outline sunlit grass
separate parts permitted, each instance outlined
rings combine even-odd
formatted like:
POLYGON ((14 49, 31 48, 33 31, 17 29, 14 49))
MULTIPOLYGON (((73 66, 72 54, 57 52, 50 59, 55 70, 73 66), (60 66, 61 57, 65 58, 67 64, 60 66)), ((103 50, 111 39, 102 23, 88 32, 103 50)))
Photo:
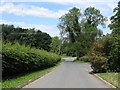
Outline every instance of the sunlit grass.
POLYGON ((74 62, 81 63, 89 63, 91 62, 87 62, 76 60, 72 61, 74 62))
POLYGON ((120 79, 120 73, 97 73, 97 75, 101 77, 113 85, 120 88, 120 85, 119 87, 120 83, 119 81, 120 79))
POLYGON ((64 62, 65 60, 66 59, 61 59, 61 62, 64 62))
POLYGON ((14 88, 28 81, 29 80, 39 76, 47 72, 60 65, 61 64, 57 64, 57 65, 46 69, 34 72, 27 74, 23 76, 19 76, 19 77, 6 80, 3 80, 2 84, 2 88, 14 88))

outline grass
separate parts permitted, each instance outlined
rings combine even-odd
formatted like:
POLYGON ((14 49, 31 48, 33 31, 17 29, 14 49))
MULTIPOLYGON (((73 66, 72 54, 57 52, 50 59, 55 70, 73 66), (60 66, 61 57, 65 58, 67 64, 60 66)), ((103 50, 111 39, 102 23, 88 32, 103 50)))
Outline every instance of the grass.
POLYGON ((57 64, 57 65, 46 69, 34 72, 27 74, 26 75, 15 78, 4 80, 2 82, 2 88, 14 88, 30 80, 31 79, 32 79, 41 75, 47 72, 60 65, 61 64, 57 64))
POLYGON ((61 59, 61 62, 64 62, 65 60, 66 59, 61 59))
POLYGON ((120 88, 120 80, 119 82, 120 78, 120 73, 98 73, 96 74, 110 83, 118 88, 120 88))
POLYGON ((81 63, 89 63, 91 62, 87 62, 76 60, 72 61, 74 62, 81 63))

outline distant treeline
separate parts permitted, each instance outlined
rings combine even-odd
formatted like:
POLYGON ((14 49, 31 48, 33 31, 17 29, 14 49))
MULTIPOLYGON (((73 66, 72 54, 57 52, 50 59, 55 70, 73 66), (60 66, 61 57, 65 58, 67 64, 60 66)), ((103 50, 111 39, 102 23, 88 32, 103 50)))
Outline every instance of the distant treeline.
POLYGON ((42 32, 39 30, 35 30, 34 28, 32 29, 26 29, 18 27, 16 28, 15 29, 14 25, 7 25, 3 24, 1 25, 0 26, 1 28, 2 26, 2 36, 3 40, 8 41, 13 43, 15 42, 19 42, 21 44, 29 45, 31 47, 35 47, 39 49, 43 49, 49 51, 50 49, 50 44, 52 40, 52 39, 49 34, 42 32))

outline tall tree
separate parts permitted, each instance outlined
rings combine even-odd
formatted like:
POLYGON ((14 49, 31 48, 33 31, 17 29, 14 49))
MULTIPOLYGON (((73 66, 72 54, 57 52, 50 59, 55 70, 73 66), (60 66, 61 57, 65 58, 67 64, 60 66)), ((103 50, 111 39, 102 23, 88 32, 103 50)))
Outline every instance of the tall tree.
POLYGON ((118 72, 120 72, 120 49, 119 51, 120 47, 120 2, 119 0, 117 7, 112 11, 116 14, 115 15, 111 17, 111 24, 109 26, 112 31, 112 34, 114 39, 112 41, 112 45, 109 56, 110 58, 109 59, 111 70, 118 72))
POLYGON ((79 22, 79 18, 82 14, 81 15, 80 9, 79 9, 75 7, 71 8, 73 9, 70 9, 68 13, 64 15, 60 18, 60 22, 58 26, 59 28, 63 28, 61 29, 65 31, 63 31, 65 34, 66 32, 69 38, 72 43, 75 42, 75 37, 79 35, 78 34, 82 31, 81 30, 79 22))
POLYGON ((103 25, 101 26, 105 27, 105 23, 107 20, 107 18, 102 15, 100 11, 101 10, 96 9, 93 7, 89 7, 85 9, 84 13, 85 17, 83 27, 83 31, 87 33, 85 34, 89 34, 92 40, 94 41, 96 38, 101 36, 102 35, 102 31, 100 29, 99 30, 97 26, 99 25, 103 25))
MULTIPOLYGON (((60 30, 61 28, 62 33, 66 33, 69 39, 69 41, 74 45, 67 45, 70 46, 66 48, 67 52, 68 50, 75 51, 73 52, 77 54, 75 55, 79 57, 85 55, 90 47, 91 47, 91 45, 96 39, 97 38, 102 34, 101 30, 100 30, 96 27, 101 24, 102 25, 104 26, 105 24, 103 23, 107 20, 106 19, 100 12, 100 11, 92 7, 87 8, 84 13, 84 17, 81 16, 83 16, 78 8, 74 7, 75 8, 70 9, 68 13, 64 15, 60 18, 60 22, 58 26, 59 28, 60 30), (73 47, 75 48, 70 48, 73 47), (75 50, 70 50, 73 49, 75 50)), ((73 53, 72 55, 74 55, 73 53)))
POLYGON ((100 24, 103 26, 105 26, 106 17, 103 16, 100 12, 100 10, 96 9, 93 7, 89 7, 85 9, 84 14, 86 18, 88 24, 91 24, 93 26, 98 26, 100 24))
POLYGON ((118 6, 112 11, 116 14, 110 18, 111 22, 111 24, 109 26, 112 31, 113 34, 119 34, 120 36, 120 1, 118 2, 118 6))

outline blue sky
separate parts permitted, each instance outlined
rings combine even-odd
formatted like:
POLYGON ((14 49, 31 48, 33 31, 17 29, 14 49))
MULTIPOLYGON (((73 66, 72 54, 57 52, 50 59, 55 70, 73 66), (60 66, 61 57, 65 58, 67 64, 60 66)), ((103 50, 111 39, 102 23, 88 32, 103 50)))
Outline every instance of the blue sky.
MULTIPOLYGON (((1 16, 0 21, 0 25, 1 23, 8 24, 12 24, 16 26, 17 28, 17 26, 25 28, 34 28, 39 29, 44 32, 46 32, 52 36, 59 36, 59 28, 58 30, 57 25, 59 22, 59 17, 63 15, 68 12, 68 10, 72 8, 73 7, 77 7, 81 9, 81 13, 82 12, 88 7, 91 6, 96 8, 99 9, 104 16, 108 17, 108 21, 107 20, 106 25, 110 24, 110 20, 109 19, 113 15, 113 8, 116 7, 119 0, 108 0, 110 1, 104 0, 99 0, 101 1, 93 0, 18 0, 2 0, 0 3, 0 14, 1 16)), ((104 34, 109 33, 111 32, 107 26, 107 28, 103 28, 100 26, 99 25, 100 30, 101 28, 104 34)))

